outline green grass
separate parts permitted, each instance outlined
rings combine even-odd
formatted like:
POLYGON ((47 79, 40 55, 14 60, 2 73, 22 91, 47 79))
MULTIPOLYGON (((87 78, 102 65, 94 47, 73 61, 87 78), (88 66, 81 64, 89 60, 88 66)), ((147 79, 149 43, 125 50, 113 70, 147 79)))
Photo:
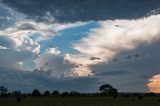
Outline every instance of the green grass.
POLYGON ((10 97, 6 99, 0 99, 0 106, 160 106, 160 102, 158 100, 160 97, 143 97, 143 99, 139 101, 137 97, 132 97, 128 98, 120 97, 113 99, 115 98, 107 97, 99 97, 101 96, 93 97, 72 97, 68 96, 70 97, 63 97, 65 98, 59 97, 36 97, 38 98, 27 97, 24 99, 22 99, 20 103, 17 102, 15 97, 10 97), (134 100, 130 100, 133 98, 134 98, 134 100))

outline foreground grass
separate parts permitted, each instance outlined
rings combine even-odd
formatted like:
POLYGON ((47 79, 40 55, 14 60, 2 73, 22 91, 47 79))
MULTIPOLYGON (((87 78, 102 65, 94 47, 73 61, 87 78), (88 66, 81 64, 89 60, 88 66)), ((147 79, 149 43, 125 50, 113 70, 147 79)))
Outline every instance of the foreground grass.
POLYGON ((68 96, 70 97, 63 97, 65 98, 59 97, 35 97, 37 98, 28 97, 24 99, 22 99, 20 103, 17 102, 15 97, 11 97, 4 99, 1 98, 0 101, 0 106, 160 106, 160 102, 158 101, 160 97, 144 97, 142 98, 144 99, 140 100, 136 97, 125 98, 123 97, 114 98, 108 97, 99 97, 101 96, 93 97, 72 97, 68 96))

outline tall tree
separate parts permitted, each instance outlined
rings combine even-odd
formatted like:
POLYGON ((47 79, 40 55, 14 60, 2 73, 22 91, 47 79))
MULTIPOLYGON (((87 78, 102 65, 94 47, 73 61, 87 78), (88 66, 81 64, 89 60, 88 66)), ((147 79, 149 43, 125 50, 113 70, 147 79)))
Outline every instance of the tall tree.
POLYGON ((50 92, 49 91, 45 91, 44 94, 45 96, 49 96, 50 94, 50 92))
POLYGON ((101 85, 99 88, 100 91, 102 95, 115 96, 117 96, 118 92, 117 93, 117 89, 113 88, 112 86, 108 84, 103 84, 105 85, 101 85))
POLYGON ((54 90, 52 94, 55 95, 59 95, 59 91, 55 90, 54 90))
POLYGON ((36 96, 34 97, 39 96, 40 96, 40 94, 39 90, 35 89, 34 89, 32 93, 32 96, 36 96))

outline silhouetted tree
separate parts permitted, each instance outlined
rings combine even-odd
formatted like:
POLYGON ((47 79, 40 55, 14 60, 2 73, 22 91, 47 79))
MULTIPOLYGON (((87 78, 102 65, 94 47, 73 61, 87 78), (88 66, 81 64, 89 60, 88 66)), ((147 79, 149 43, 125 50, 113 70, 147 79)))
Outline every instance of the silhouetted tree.
POLYGON ((0 96, 6 96, 8 91, 8 89, 6 87, 2 86, 0 88, 0 96))
POLYGON ((99 88, 100 91, 102 95, 115 96, 119 95, 118 94, 117 89, 113 88, 112 86, 108 84, 103 84, 105 85, 101 85, 99 88))
POLYGON ((44 94, 45 96, 49 96, 50 94, 50 92, 49 91, 45 91, 44 94))
POLYGON ((152 92, 148 92, 150 93, 145 93, 145 96, 156 96, 156 93, 152 92))
POLYGON ((35 89, 34 89, 32 93, 32 96, 36 96, 34 97, 39 96, 40 96, 40 94, 39 90, 35 89))
POLYGON ((20 96, 21 95, 21 91, 13 91, 12 94, 14 96, 20 96))
POLYGON ((52 94, 55 95, 59 95, 59 91, 55 90, 54 90, 52 94))
POLYGON ((10 92, 6 95, 8 96, 11 96, 12 94, 10 92))
POLYGON ((70 94, 67 92, 63 92, 62 95, 62 97, 68 96, 70 94))

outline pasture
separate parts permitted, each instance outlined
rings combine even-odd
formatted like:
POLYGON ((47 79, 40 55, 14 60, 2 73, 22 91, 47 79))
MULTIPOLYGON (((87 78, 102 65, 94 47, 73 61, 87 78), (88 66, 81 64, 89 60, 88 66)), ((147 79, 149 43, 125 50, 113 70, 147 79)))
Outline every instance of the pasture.
POLYGON ((22 98, 20 102, 17 102, 16 97, 0 98, 0 106, 160 106, 160 97, 143 97, 142 99, 138 99, 138 97, 129 97, 127 98, 123 97, 119 97, 115 98, 102 96, 68 96, 64 97, 58 96, 51 96, 47 97, 41 96, 43 97, 30 97, 22 98))

